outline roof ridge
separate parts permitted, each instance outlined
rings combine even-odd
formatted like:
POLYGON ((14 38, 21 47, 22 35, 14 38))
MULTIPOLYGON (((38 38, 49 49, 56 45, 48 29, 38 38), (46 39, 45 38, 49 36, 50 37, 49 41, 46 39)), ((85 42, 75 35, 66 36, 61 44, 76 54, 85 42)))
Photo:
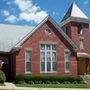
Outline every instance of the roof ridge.
POLYGON ((14 46, 17 47, 23 43, 24 39, 27 39, 28 36, 39 28, 39 27, 44 21, 48 20, 49 16, 47 16, 37 25, 35 25, 37 26, 33 28, 32 31, 29 32, 26 36, 22 38, 23 39, 18 42, 16 42, 18 43, 14 46))
POLYGON ((32 31, 33 32, 29 32, 28 35, 25 36, 21 41, 17 43, 15 47, 16 47, 20 46, 23 42, 31 36, 36 30, 48 20, 53 24, 62 35, 68 42, 69 44, 70 42, 70 44, 73 48, 78 50, 78 48, 72 40, 64 33, 60 27, 53 18, 49 15, 49 17, 48 15, 45 19, 44 18, 42 22, 35 27, 32 31))
POLYGON ((54 23, 55 21, 54 25, 55 23, 57 27, 57 29, 63 36, 72 46, 74 49, 77 49, 76 52, 78 49, 78 48, 74 42, 68 37, 69 36, 64 33, 64 32, 54 19, 51 17, 51 21, 52 19, 54 23))

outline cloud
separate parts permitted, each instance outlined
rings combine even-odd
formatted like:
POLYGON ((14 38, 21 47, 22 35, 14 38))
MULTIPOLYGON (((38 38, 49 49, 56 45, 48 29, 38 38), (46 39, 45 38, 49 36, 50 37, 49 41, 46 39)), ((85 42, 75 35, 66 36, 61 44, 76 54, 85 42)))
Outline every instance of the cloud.
POLYGON ((85 0, 83 3, 86 5, 89 4, 89 0, 85 0))
POLYGON ((47 13, 43 11, 39 11, 41 12, 32 13, 28 13, 24 12, 20 13, 19 19, 22 20, 29 21, 27 22, 32 21, 33 21, 37 23, 38 23, 44 19, 45 17, 46 15, 47 17, 47 13))
POLYGON ((5 21, 11 22, 9 23, 13 23, 17 21, 17 17, 13 15, 8 16, 5 20, 5 21))
POLYGON ((2 12, 3 16, 9 16, 10 14, 10 12, 6 10, 3 10, 2 12))
POLYGON ((39 23, 40 22, 48 15, 46 11, 42 10, 41 10, 39 6, 33 4, 32 0, 15 0, 15 2, 14 2, 17 7, 18 7, 20 11, 18 19, 20 20, 24 20, 29 22, 30 21, 34 21, 35 23, 39 23))
POLYGON ((21 11, 25 11, 32 7, 33 5, 31 0, 15 0, 15 2, 14 3, 18 6, 21 11))
POLYGON ((6 19, 4 20, 9 22, 11 23, 14 23, 18 21, 23 22, 21 21, 31 22, 32 24, 32 22, 36 23, 40 23, 48 14, 45 10, 41 10, 40 6, 39 6, 35 4, 34 5, 32 0, 12 0, 14 1, 10 2, 9 1, 5 3, 10 7, 12 7, 12 5, 16 7, 10 8, 10 11, 6 10, 5 9, 2 13, 4 17, 5 16, 6 19))

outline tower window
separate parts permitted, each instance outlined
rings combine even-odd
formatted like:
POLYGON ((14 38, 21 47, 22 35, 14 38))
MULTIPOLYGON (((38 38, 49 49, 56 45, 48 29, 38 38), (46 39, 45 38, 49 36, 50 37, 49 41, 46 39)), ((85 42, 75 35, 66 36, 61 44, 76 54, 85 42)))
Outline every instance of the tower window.
POLYGON ((80 23, 78 26, 78 33, 79 35, 83 35, 83 31, 82 26, 80 23))
POLYGON ((65 26, 63 29, 64 32, 70 37, 71 37, 71 32, 68 26, 65 26))
POLYGON ((84 49, 84 40, 82 39, 80 39, 80 49, 84 49))

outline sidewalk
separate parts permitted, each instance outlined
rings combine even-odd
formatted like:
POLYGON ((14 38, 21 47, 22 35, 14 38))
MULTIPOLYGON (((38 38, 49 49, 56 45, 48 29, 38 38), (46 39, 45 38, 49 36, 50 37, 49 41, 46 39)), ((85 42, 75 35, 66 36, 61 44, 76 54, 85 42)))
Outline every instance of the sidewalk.
MULTIPOLYGON (((5 86, 0 86, 0 90, 83 90, 81 89, 79 89, 75 88, 77 89, 71 88, 38 88, 26 87, 17 87, 12 83, 7 83, 6 81, 5 86)), ((83 89, 84 90, 90 90, 90 89, 83 89)))
POLYGON ((5 82, 5 84, 4 82, 5 86, 0 86, 0 90, 15 90, 16 86, 12 83, 5 82))

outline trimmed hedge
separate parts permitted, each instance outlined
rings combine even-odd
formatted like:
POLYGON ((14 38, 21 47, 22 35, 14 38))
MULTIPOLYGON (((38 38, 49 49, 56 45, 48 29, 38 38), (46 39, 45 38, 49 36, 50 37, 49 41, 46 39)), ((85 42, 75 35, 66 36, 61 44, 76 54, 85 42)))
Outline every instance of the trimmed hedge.
POLYGON ((4 83, 6 79, 4 72, 1 70, 0 71, 0 83, 4 83))
POLYGON ((15 78, 15 83, 24 83, 25 81, 25 76, 23 75, 17 75, 15 78))
POLYGON ((64 83, 62 84, 76 83, 84 83, 82 79, 83 78, 77 77, 71 77, 63 76, 65 77, 53 76, 39 76, 25 75, 17 75, 15 79, 15 83, 24 83, 22 82, 29 84, 57 84, 64 83))

